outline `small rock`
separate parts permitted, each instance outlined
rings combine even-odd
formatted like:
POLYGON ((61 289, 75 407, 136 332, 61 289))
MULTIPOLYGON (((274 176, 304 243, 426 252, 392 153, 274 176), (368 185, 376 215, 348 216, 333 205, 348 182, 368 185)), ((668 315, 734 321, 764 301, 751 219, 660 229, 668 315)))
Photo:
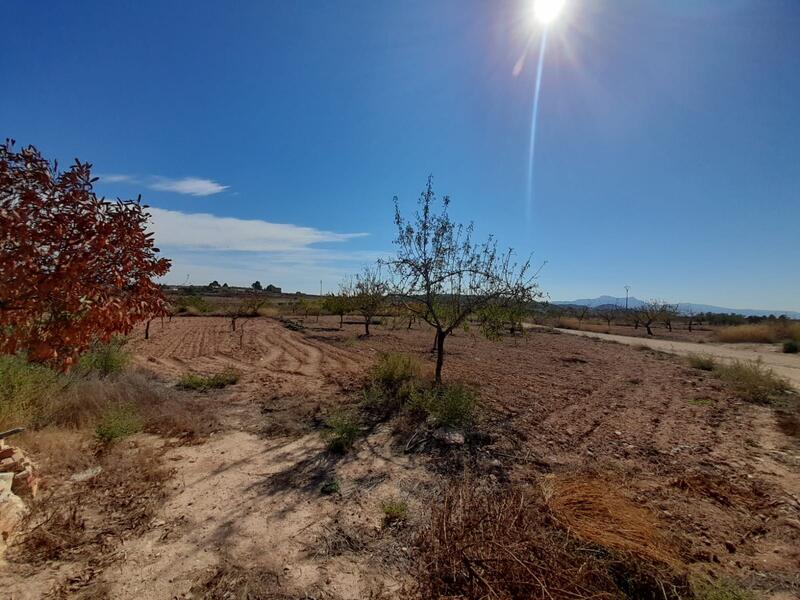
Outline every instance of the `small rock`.
POLYGON ((729 541, 725 541, 724 544, 725 548, 731 553, 735 553, 736 551, 736 547, 733 543, 729 541))
POLYGON ((73 474, 70 478, 71 481, 76 482, 81 482, 86 481, 95 477, 102 472, 102 467, 98 465, 87 469, 78 473, 73 474))
POLYGON ((440 442, 449 445, 463 445, 465 442, 465 438, 463 432, 451 428, 443 427, 434 431, 433 438, 440 442))

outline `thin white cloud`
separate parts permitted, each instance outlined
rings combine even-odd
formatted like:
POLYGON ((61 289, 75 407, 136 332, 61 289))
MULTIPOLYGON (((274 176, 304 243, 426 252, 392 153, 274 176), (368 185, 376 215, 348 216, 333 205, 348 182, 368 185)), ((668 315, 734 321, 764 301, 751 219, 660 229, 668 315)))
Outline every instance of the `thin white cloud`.
POLYGON ((158 177, 149 185, 150 189, 161 191, 168 191, 196 196, 207 196, 217 194, 229 188, 212 180, 208 179, 193 177, 189 177, 178 179, 174 179, 158 177))
POLYGON ((368 234, 362 233, 337 233, 289 224, 273 223, 261 220, 250 220, 227 217, 221 217, 205 213, 187 213, 150 207, 151 219, 151 230, 155 235, 156 243, 162 246, 185 249, 227 251, 274 252, 312 250, 309 245, 326 242, 342 242, 368 234))
POLYGON ((150 207, 151 219, 149 228, 154 234, 156 243, 164 256, 172 260, 171 272, 161 280, 168 283, 181 283, 188 280, 194 283, 206 283, 211 280, 226 281, 230 284, 248 285, 256 279, 281 286, 288 290, 318 291, 320 279, 324 281, 326 290, 334 289, 344 277, 357 271, 365 264, 372 263, 385 253, 366 250, 351 250, 341 246, 335 249, 314 246, 321 243, 342 243, 368 234, 361 233, 338 233, 290 224, 273 223, 261 220, 223 217, 205 213, 187 213, 150 207))
POLYGON ((122 174, 102 174, 98 176, 101 182, 108 183, 112 183, 131 182, 135 181, 134 177, 130 175, 122 174))

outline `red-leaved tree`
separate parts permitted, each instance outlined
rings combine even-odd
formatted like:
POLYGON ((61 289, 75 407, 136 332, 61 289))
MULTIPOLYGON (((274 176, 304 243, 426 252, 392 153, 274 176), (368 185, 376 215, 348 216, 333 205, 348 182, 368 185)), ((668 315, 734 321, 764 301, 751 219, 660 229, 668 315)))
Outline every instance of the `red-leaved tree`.
POLYGON ((32 145, 16 153, 13 139, 0 146, 0 353, 24 352, 31 362, 46 362, 65 371, 94 340, 107 341, 114 334, 129 332, 136 323, 166 313, 166 301, 152 277, 162 276, 169 270, 170 262, 158 256, 151 234, 145 231, 149 215, 140 201, 107 201, 94 195, 90 164, 77 161, 67 171, 59 172, 56 162, 51 165, 32 145))

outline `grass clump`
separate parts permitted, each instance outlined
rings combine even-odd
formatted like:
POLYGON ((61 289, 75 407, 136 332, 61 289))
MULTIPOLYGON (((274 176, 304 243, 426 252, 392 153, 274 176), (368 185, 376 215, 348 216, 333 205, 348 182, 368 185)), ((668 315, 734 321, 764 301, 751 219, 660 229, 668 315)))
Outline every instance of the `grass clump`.
POLYGON ((462 385, 451 385, 418 390, 413 395, 408 405, 409 411, 423 416, 435 426, 443 426, 457 428, 466 428, 472 426, 476 420, 477 398, 475 393, 462 385))
POLYGON ((737 584, 726 579, 709 582, 693 583, 692 590, 694 597, 698 600, 756 600, 756 596, 751 592, 743 588, 737 584))
POLYGON ((331 495, 339 493, 341 485, 338 479, 332 478, 325 481, 320 488, 320 493, 323 495, 331 495))
POLYGON ((201 391, 206 391, 212 389, 220 389, 238 382, 239 377, 238 373, 231 371, 224 372, 207 376, 189 373, 182 376, 178 383, 178 387, 182 389, 201 391))
POLYGON ((800 346, 797 341, 792 340, 788 340, 782 343, 782 353, 795 354, 800 350, 800 346))
POLYGON ((585 482, 573 479, 551 481, 546 490, 515 485, 482 485, 480 481, 468 479, 448 486, 431 504, 430 523, 420 529, 415 539, 418 558, 415 571, 421 598, 666 598, 673 599, 689 597, 674 550, 660 533, 657 521, 605 482, 585 482))
POLYGON ((124 371, 130 361, 131 356, 124 348, 127 339, 120 337, 115 337, 107 343, 97 342, 93 344, 89 351, 80 357, 77 366, 79 372, 86 373, 96 373, 102 376, 106 376, 124 371))
POLYGON ((385 418, 397 412, 408 402, 420 384, 421 362, 416 358, 402 353, 386 353, 381 355, 378 361, 369 372, 369 380, 364 392, 365 401, 364 406, 369 412, 374 413, 380 418, 385 418))
POLYGON ((746 362, 736 361, 730 364, 719 365, 715 370, 719 377, 733 388, 736 393, 743 399, 750 402, 765 404, 773 401, 780 400, 792 391, 789 383, 759 362, 746 362))
POLYGON ((690 353, 687 357, 687 361, 690 367, 701 370, 708 371, 713 371, 717 365, 716 360, 711 355, 690 353))
POLYGON ((340 411, 331 415, 326 419, 325 424, 327 429, 322 433, 329 451, 340 454, 348 452, 352 447, 360 434, 360 424, 358 419, 352 412, 346 411, 340 411))
POLYGON ((737 325, 721 329, 716 332, 716 339, 721 342, 736 343, 776 343, 782 340, 792 340, 800 343, 800 322, 794 322, 786 320, 773 320, 775 321, 753 324, 737 325))
POLYGON ((372 384, 381 386, 391 393, 397 393, 405 386, 419 377, 421 372, 421 362, 416 358, 406 354, 396 353, 387 353, 381 355, 377 364, 372 368, 371 375, 372 384))
POLYGON ((27 362, 22 356, 0 355, 0 429, 20 425, 27 425, 36 419, 37 415, 41 412, 43 403, 48 399, 58 394, 66 385, 66 378, 59 373, 45 366, 27 362))
POLYGON ((688 400, 689 404, 694 406, 703 407, 711 406, 715 403, 712 399, 708 398, 696 398, 688 400))
POLYGON ((387 526, 404 522, 408 519, 408 506, 406 502, 401 499, 388 499, 381 503, 381 509, 383 513, 383 522, 384 526, 387 526))
POLYGON ((96 437, 102 442, 109 443, 125 437, 129 436, 142 430, 144 424, 143 420, 134 407, 130 405, 119 405, 110 407, 104 418, 97 426, 95 430, 96 437))

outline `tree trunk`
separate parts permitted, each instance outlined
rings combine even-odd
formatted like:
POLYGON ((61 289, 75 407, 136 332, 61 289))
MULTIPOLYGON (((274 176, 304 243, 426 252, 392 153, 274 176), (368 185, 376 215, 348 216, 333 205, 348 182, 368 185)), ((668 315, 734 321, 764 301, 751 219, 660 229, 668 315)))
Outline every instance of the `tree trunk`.
POLYGON ((693 324, 691 319, 690 318, 688 325, 688 331, 691 332, 692 332, 692 326, 693 324))
POLYGON ((369 327, 371 319, 371 317, 365 317, 365 323, 364 321, 365 327, 365 337, 368 337, 370 334, 369 327))
POLYGON ((152 321, 152 319, 149 319, 146 324, 145 335, 145 340, 147 340, 149 339, 149 335, 150 325, 152 321))
POLYGON ((232 317, 231 320, 231 327, 233 332, 237 331, 236 330, 236 317, 232 317))
POLYGON ((671 322, 668 322, 667 325, 669 331, 672 332, 672 327, 671 322))
POLYGON ((647 330, 647 334, 652 336, 653 335, 654 335, 649 324, 645 324, 646 330, 647 330))
POLYGON ((339 329, 341 330, 343 326, 343 319, 344 315, 342 314, 340 314, 340 320, 339 329))
POLYGON ((441 384, 442 376, 442 371, 444 356, 444 343, 446 335, 443 330, 438 329, 436 336, 436 351, 437 355, 436 358, 435 381, 436 385, 441 384))

